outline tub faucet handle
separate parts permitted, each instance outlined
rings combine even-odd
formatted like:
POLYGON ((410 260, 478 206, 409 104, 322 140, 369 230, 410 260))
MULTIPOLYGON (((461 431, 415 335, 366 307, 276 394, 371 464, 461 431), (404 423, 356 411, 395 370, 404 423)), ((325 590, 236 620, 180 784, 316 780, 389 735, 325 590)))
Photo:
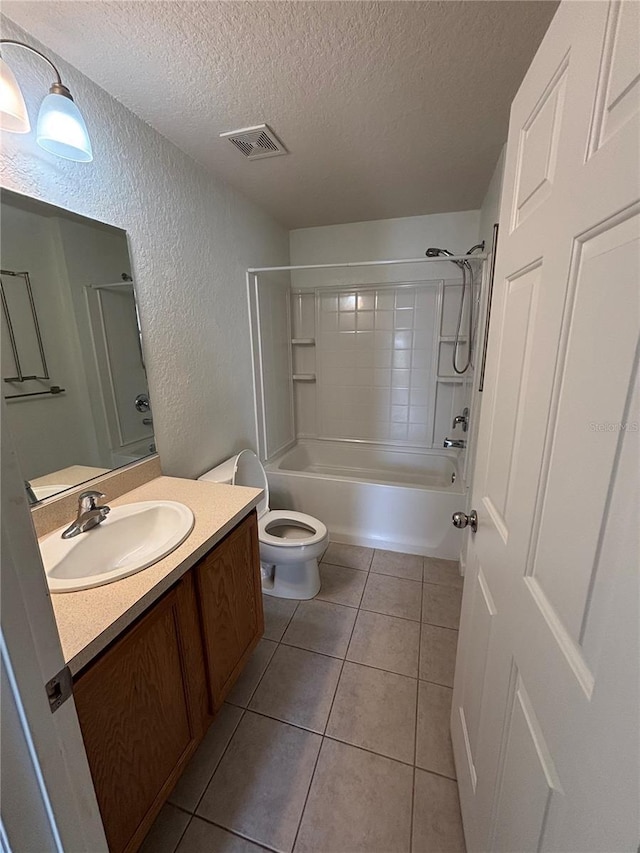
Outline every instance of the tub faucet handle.
POLYGON ((463 432, 467 432, 468 428, 469 420, 469 407, 464 407, 462 414, 456 415, 453 420, 453 428, 455 429, 458 424, 462 425, 463 432))

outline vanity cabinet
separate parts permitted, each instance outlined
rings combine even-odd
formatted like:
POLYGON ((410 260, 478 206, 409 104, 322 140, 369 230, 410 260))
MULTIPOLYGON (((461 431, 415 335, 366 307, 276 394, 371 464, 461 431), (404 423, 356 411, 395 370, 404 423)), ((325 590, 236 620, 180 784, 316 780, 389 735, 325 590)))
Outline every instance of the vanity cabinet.
POLYGON ((263 632, 262 604, 256 515, 254 511, 227 536, 78 676, 74 684, 74 697, 88 759, 111 853, 132 853, 137 850, 158 813, 263 632))

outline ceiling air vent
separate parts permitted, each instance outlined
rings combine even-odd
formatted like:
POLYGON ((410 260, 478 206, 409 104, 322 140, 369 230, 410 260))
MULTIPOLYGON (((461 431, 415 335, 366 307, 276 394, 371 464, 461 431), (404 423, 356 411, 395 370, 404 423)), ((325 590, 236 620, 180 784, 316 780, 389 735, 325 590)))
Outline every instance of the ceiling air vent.
POLYGON ((221 133, 219 137, 228 139, 246 158, 253 160, 282 155, 288 153, 285 147, 266 124, 229 132, 221 133))

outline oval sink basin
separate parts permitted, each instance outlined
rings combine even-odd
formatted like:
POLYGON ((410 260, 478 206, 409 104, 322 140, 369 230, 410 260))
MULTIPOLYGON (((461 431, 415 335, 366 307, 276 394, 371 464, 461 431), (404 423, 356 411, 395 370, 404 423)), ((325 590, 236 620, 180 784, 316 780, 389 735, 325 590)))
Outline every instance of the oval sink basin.
POLYGON ((97 527, 68 539, 62 539, 60 530, 40 541, 40 549, 49 586, 51 593, 71 592, 99 586, 131 575, 159 561, 182 543, 192 530, 194 522, 193 512, 186 506, 174 501, 150 501, 130 504, 112 508, 106 519, 97 527))

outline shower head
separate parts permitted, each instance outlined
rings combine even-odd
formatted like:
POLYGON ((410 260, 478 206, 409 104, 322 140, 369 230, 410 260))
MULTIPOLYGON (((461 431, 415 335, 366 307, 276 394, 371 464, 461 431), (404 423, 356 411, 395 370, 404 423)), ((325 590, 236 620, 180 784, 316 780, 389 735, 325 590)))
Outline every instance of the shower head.
POLYGON ((452 256, 453 252, 449 251, 449 250, 436 247, 431 247, 426 250, 425 254, 427 257, 434 258, 443 255, 448 256, 452 256))
MULTIPOLYGON (((436 247, 431 247, 426 250, 425 255, 430 258, 435 258, 441 256, 445 257, 449 257, 454 256, 453 252, 447 249, 436 247)), ((455 260, 451 262, 455 264, 461 269, 468 263, 465 261, 455 260)))

